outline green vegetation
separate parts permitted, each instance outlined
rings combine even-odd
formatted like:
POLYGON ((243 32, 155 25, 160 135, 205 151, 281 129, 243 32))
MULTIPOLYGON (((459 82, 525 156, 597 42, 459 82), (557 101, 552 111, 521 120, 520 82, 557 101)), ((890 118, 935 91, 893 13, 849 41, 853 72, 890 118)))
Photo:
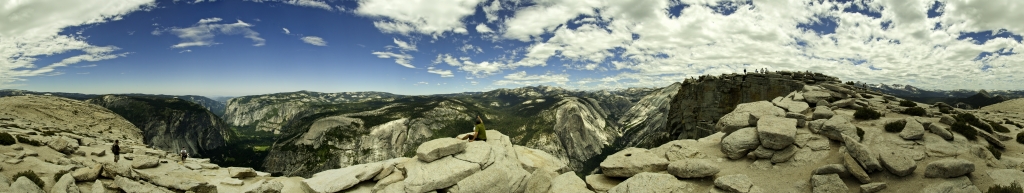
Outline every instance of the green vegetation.
POLYGON ((869 108, 859 108, 854 114, 855 119, 866 120, 873 120, 878 119, 881 117, 881 113, 869 108))
POLYGON ((11 135, 5 132, 0 132, 0 145, 12 145, 16 143, 17 143, 14 137, 11 135))
POLYGON ((991 145, 990 145, 986 147, 988 151, 990 151, 995 158, 997 159, 1001 159, 1001 151, 995 148, 991 145))
POLYGON ((905 107, 915 107, 918 105, 914 102, 909 100, 904 100, 900 101, 899 105, 905 107))
POLYGON ((972 114, 968 113, 960 113, 962 114, 955 115, 954 118, 957 119, 957 122, 964 122, 968 124, 983 130, 987 132, 992 133, 993 131, 990 125, 984 123, 979 119, 972 114))
POLYGON ((1019 185, 1016 183, 1012 183, 1008 186, 994 185, 988 189, 987 193, 1019 193, 1024 192, 1024 188, 1023 188, 1019 185))
POLYGON ((855 86, 855 83, 851 81, 846 82, 845 84, 853 86, 854 84, 855 86))
POLYGON ((887 123, 886 123, 884 127, 885 131, 893 133, 897 133, 901 132, 904 128, 906 123, 902 120, 897 120, 899 121, 894 121, 887 123))
POLYGON ((924 108, 918 107, 911 107, 906 109, 901 113, 914 116, 924 116, 928 113, 927 112, 924 108))
POLYGON ((37 186, 41 188, 45 185, 44 181, 42 181, 34 171, 30 170, 26 170, 26 171, 19 172, 15 174, 12 178, 12 181, 16 181, 18 179, 23 176, 27 178, 37 185, 37 186))
POLYGON ((267 149, 273 144, 275 136, 272 132, 266 131, 257 131, 255 127, 246 127, 240 128, 232 127, 230 129, 236 137, 223 146, 203 152, 210 158, 212 163, 242 167, 251 167, 258 170, 262 169, 263 161, 268 153, 267 149))
POLYGON ((945 108, 940 108, 940 113, 945 114, 950 114, 953 113, 949 110, 951 109, 945 108))
POLYGON ((976 140, 977 130, 968 125, 964 122, 959 122, 959 121, 951 125, 950 129, 954 132, 959 133, 969 140, 976 140))
POLYGON ((20 135, 17 135, 16 138, 18 142, 28 144, 34 146, 41 146, 44 145, 40 142, 20 135))
POLYGON ((54 174, 53 179, 55 181, 57 181, 66 174, 70 173, 73 170, 61 170, 54 174))
POLYGON ((1003 126, 998 123, 991 121, 987 121, 993 130, 1002 133, 1009 133, 1010 131, 1009 129, 1003 126))

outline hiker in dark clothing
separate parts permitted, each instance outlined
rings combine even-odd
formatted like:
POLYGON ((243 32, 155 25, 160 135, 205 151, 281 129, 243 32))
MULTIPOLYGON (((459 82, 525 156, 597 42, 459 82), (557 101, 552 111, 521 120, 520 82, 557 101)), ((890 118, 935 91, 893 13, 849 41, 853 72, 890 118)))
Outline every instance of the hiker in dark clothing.
POLYGON ((187 150, 183 147, 182 147, 179 153, 181 157, 182 161, 183 164, 186 160, 188 156, 187 150))
POLYGON ((114 156, 114 162, 118 162, 119 158, 120 151, 119 144, 119 140, 115 140, 115 141, 111 148, 111 151, 114 156))
POLYGON ((478 115, 478 120, 475 125, 473 134, 471 135, 467 135, 459 139, 464 140, 468 138, 470 142, 477 140, 483 141, 487 141, 486 130, 483 123, 481 118, 478 115))

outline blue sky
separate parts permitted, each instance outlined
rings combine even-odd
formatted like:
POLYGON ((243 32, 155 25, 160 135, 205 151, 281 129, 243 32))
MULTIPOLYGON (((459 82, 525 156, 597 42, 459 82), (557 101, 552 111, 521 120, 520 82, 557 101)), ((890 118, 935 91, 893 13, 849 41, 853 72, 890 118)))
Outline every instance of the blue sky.
POLYGON ((439 94, 538 85, 548 85, 583 90, 635 87, 659 87, 705 74, 740 73, 745 69, 766 68, 773 70, 811 70, 850 80, 872 83, 905 84, 934 89, 1024 89, 1024 55, 1017 54, 1024 48, 1020 35, 1024 33, 1023 13, 1012 8, 1024 6, 1024 2, 1015 0, 969 1, 954 0, 806 1, 745 1, 679 0, 649 1, 609 0, 221 0, 31 1, 0 1, 0 58, 0 88, 88 93, 194 94, 212 96, 235 96, 306 90, 323 92, 380 91, 402 94, 439 94))

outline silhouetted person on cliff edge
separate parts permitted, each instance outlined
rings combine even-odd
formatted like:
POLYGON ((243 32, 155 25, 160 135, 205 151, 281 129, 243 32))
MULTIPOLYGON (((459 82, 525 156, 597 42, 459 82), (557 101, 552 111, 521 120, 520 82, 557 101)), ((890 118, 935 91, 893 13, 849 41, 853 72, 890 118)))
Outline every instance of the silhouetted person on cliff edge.
POLYGON ((474 131, 472 135, 467 135, 459 139, 463 140, 469 138, 470 143, 471 142, 476 140, 485 141, 487 140, 486 131, 486 130, 483 123, 481 117, 477 116, 478 119, 474 128, 474 131))
POLYGON ((114 156, 114 162, 118 162, 119 158, 120 151, 119 144, 119 140, 115 140, 115 141, 111 148, 111 151, 114 156))

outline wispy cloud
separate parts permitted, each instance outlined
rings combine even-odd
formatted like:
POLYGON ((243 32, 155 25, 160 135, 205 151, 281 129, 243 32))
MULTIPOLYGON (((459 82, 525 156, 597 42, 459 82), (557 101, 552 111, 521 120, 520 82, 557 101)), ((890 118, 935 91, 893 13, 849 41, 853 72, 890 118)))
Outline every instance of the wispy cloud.
POLYGON ((431 73, 441 75, 439 76, 447 78, 450 77, 454 77, 454 76, 451 70, 444 70, 433 67, 428 67, 428 73, 431 73))
POLYGON ((326 46, 327 44, 327 42, 321 38, 316 36, 304 36, 306 37, 302 37, 301 40, 306 43, 318 46, 326 46))
POLYGON ((383 52, 373 52, 372 54, 376 55, 379 58, 390 58, 394 59, 396 63, 405 67, 410 68, 416 68, 410 63, 414 56, 407 54, 403 53, 383 52))
POLYGON ((289 29, 285 28, 282 28, 284 32, 282 33, 286 34, 290 34, 291 33, 289 29))
POLYGON ((258 2, 256 3, 271 2, 278 2, 291 5, 307 7, 316 8, 322 9, 330 11, 334 11, 333 10, 332 6, 327 3, 325 2, 327 1, 317 0, 248 0, 246 1, 258 2))
POLYGON ((569 80, 569 74, 550 74, 550 73, 542 75, 529 75, 524 71, 518 72, 506 75, 504 80, 499 80, 495 82, 495 85, 507 85, 511 84, 518 85, 537 85, 547 83, 552 83, 562 85, 566 84, 569 80))
MULTIPOLYGON (((184 40, 183 41, 170 47, 175 48, 182 48, 196 46, 209 46, 217 44, 214 40, 216 33, 231 35, 242 35, 246 38, 250 39, 254 42, 253 46, 261 46, 265 45, 265 40, 258 35, 260 34, 249 28, 255 26, 239 20, 235 23, 225 23, 223 24, 217 23, 223 20, 219 18, 205 18, 207 19, 202 19, 193 26, 185 28, 171 28, 166 30, 184 40)), ((155 36, 159 34, 159 32, 154 32, 155 36)))

